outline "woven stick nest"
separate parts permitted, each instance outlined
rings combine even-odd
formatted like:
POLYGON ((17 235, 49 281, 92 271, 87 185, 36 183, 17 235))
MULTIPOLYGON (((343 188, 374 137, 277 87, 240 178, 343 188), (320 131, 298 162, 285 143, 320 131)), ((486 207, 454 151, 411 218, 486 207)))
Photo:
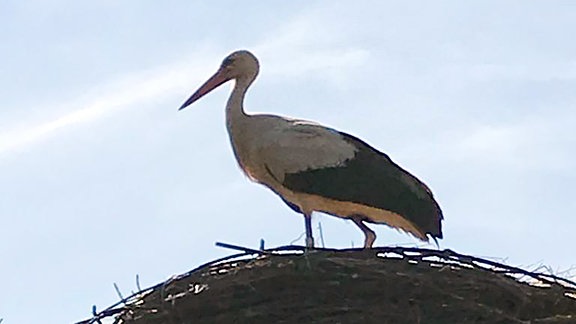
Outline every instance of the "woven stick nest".
POLYGON ((393 247, 368 250, 349 249, 345 250, 320 249, 306 252, 302 247, 289 246, 265 251, 252 250, 210 263, 126 298, 101 313, 94 312, 94 318, 79 323, 97 323, 104 317, 114 317, 114 323, 146 324, 175 323, 379 323, 576 323, 576 283, 553 275, 532 272, 483 259, 459 254, 449 250, 442 251, 425 249, 393 247))

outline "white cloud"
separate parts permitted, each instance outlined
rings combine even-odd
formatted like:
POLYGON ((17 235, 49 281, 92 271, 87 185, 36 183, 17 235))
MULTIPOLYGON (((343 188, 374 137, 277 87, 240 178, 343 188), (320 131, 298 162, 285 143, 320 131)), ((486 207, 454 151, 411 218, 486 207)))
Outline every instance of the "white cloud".
POLYGON ((367 49, 348 44, 342 40, 345 35, 334 31, 326 20, 321 11, 315 10, 295 17, 283 25, 267 34, 265 40, 253 48, 256 54, 262 56, 267 62, 265 68, 266 73, 286 76, 291 78, 306 75, 312 73, 322 72, 321 76, 338 86, 343 84, 346 80, 346 76, 350 70, 366 63, 371 55, 367 49))
MULTIPOLYGON (((210 53, 202 51, 178 62, 126 77, 90 89, 90 95, 65 103, 57 103, 45 108, 46 111, 59 110, 53 107, 66 107, 67 114, 44 122, 21 125, 17 128, 0 132, 0 156, 33 143, 66 128, 95 120, 104 116, 145 103, 150 100, 157 100, 167 97, 202 81, 210 75, 227 53, 210 53)), ((310 22, 305 19, 297 19, 282 26, 265 40, 253 47, 256 54, 266 57, 266 75, 279 75, 289 77, 322 71, 322 75, 336 84, 342 84, 349 69, 364 63, 369 57, 368 51, 360 48, 343 48, 331 43, 327 37, 326 42, 320 46, 314 42, 316 38, 309 35, 310 22), (302 51, 302 47, 313 46, 312 50, 302 51)))
MULTIPOLYGON (((15 129, 0 132, 0 155, 4 154, 27 145, 51 135, 58 131, 68 127, 92 121, 115 112, 142 104, 150 100, 156 100, 171 95, 195 82, 199 82, 206 71, 202 60, 196 59, 165 66, 122 78, 89 90, 93 94, 66 103, 54 104, 53 107, 68 107, 69 113, 51 120, 31 125, 21 125, 15 129)), ((50 111, 52 107, 46 107, 45 110, 50 111)))
POLYGON ((576 143, 576 138, 568 135, 573 133, 573 126, 576 121, 576 115, 570 112, 561 114, 549 115, 536 114, 513 123, 499 124, 476 124, 470 123, 454 129, 440 133, 425 145, 409 148, 410 152, 420 152, 430 150, 429 157, 437 162, 446 162, 450 160, 457 163, 476 163, 509 167, 515 170, 526 170, 545 169, 549 171, 568 171, 574 168, 575 155, 571 149, 576 143))
POLYGON ((533 62, 521 64, 517 63, 503 64, 505 63, 491 63, 475 64, 463 67, 466 73, 474 80, 488 81, 499 80, 545 81, 554 80, 576 80, 576 61, 561 61, 559 62, 533 62))

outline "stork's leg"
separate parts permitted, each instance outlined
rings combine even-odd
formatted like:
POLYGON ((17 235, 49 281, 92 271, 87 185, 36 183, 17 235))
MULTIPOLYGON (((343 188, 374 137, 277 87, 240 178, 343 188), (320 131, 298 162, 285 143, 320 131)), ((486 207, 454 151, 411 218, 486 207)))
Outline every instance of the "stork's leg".
POLYGON ((363 217, 357 216, 350 217, 356 225, 364 232, 365 236, 365 241, 364 248, 367 249, 372 248, 372 246, 376 238, 376 233, 363 223, 362 218, 363 217))
POLYGON ((311 221, 312 217, 311 213, 304 213, 305 222, 306 234, 306 247, 309 248, 314 248, 314 241, 312 233, 312 226, 311 221))

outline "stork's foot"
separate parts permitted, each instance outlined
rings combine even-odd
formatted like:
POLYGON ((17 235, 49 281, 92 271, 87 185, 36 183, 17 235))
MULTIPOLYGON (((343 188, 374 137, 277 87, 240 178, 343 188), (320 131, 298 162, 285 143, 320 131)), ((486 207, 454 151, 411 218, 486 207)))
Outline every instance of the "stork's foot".
POLYGON ((313 249, 314 247, 314 241, 313 237, 306 237, 306 247, 309 249, 313 249))
POLYGON ((359 216, 353 216, 351 218, 358 227, 362 230, 365 235, 365 241, 364 248, 367 249, 371 249, 376 238, 376 235, 374 231, 364 224, 362 220, 363 218, 359 216))
POLYGON ((371 249, 376 238, 376 237, 375 233, 371 230, 367 231, 369 232, 365 232, 365 241, 364 248, 367 249, 371 249))

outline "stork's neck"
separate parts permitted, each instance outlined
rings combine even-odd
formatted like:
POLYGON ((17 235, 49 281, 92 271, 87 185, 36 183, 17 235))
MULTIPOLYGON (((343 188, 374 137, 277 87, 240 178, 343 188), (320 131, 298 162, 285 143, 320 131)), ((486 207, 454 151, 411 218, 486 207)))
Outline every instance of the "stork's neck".
POLYGON ((250 116, 246 114, 243 108, 243 102, 247 90, 254 78, 239 78, 235 80, 235 84, 232 92, 228 100, 226 108, 226 119, 227 129, 234 154, 242 170, 246 170, 246 161, 249 150, 245 145, 249 145, 250 132, 250 128, 248 127, 250 116))
POLYGON ((235 80, 235 84, 232 92, 228 100, 226 108, 226 115, 227 127, 230 132, 234 128, 244 120, 248 118, 248 116, 245 112, 243 107, 243 103, 246 92, 249 87, 253 81, 253 79, 241 77, 235 80))

